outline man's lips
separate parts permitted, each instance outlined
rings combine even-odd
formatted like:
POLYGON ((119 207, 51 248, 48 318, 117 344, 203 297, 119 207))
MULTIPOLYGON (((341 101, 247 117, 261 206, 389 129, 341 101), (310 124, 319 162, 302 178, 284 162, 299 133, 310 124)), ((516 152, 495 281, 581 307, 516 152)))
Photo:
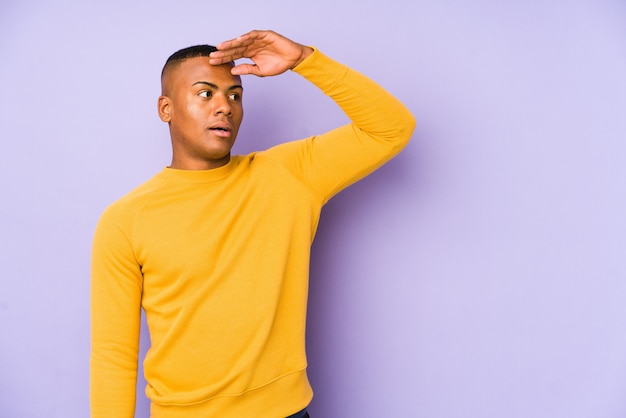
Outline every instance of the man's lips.
POLYGON ((223 123, 219 123, 209 127, 209 130, 217 136, 222 137, 230 137, 231 135, 232 129, 229 124, 223 123))

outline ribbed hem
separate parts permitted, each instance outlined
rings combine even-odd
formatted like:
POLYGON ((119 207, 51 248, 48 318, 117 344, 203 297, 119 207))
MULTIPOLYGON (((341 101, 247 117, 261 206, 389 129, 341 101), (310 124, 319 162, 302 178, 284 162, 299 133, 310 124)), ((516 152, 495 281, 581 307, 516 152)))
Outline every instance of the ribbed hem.
POLYGON ((151 418, 246 418, 250 417, 259 418, 271 418, 286 417, 306 407, 311 401, 313 395, 305 370, 289 374, 279 379, 261 387, 244 393, 240 395, 214 397, 202 403, 188 406, 174 405, 160 405, 154 402, 151 403, 151 418))

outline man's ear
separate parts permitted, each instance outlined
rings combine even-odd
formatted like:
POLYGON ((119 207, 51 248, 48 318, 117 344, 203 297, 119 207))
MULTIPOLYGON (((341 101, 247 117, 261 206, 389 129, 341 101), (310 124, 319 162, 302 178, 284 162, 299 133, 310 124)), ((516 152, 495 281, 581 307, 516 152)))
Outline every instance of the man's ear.
POLYGON ((170 98, 166 96, 160 96, 158 99, 158 112, 160 119, 164 122, 170 122, 171 118, 170 98))

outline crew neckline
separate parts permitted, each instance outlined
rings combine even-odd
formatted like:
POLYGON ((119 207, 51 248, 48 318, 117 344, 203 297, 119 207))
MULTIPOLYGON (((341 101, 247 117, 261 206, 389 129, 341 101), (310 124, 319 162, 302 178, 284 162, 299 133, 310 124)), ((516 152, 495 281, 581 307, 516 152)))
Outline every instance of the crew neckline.
POLYGON ((227 164, 217 168, 205 170, 193 170, 177 169, 168 167, 164 167, 162 171, 159 174, 160 177, 168 180, 176 180, 197 183, 205 183, 218 181, 227 177, 238 164, 238 156, 232 156, 227 164))

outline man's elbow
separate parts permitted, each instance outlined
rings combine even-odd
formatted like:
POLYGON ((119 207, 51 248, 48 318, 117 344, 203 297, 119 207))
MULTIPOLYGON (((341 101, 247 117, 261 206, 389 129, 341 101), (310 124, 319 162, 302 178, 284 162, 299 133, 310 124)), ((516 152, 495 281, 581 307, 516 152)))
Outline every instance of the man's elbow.
POLYGON ((397 148, 397 152, 399 152, 409 143, 413 136, 414 131, 416 126, 416 120, 414 116, 407 110, 403 116, 398 121, 395 127, 395 131, 393 135, 395 146, 397 148))

